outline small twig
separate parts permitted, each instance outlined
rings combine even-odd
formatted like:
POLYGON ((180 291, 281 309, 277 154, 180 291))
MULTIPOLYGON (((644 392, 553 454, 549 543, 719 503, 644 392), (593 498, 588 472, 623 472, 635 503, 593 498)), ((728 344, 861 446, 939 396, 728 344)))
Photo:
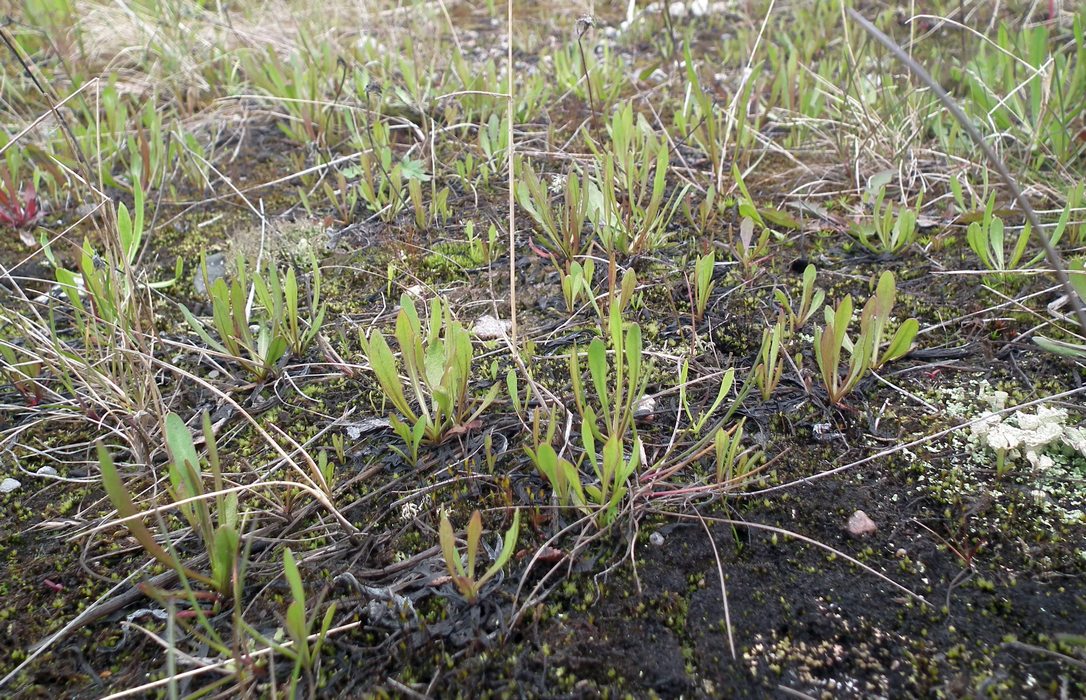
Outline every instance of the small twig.
POLYGON ((576 24, 577 38, 577 43, 582 63, 582 68, 587 90, 590 113, 589 121, 596 139, 598 145, 602 148, 602 141, 600 137, 596 118, 597 111, 593 94, 590 74, 584 49, 582 40, 584 35, 594 24, 594 19, 590 16, 585 16, 578 19, 576 24))
MULTIPOLYGON (((95 621, 121 610, 145 595, 141 589, 134 585, 127 590, 98 604, 92 605, 58 631, 29 648, 28 651, 36 656, 38 652, 65 639, 74 632, 95 621)), ((178 575, 176 571, 169 570, 150 579, 147 583, 153 587, 160 588, 172 585, 178 575)))
POLYGON ((730 612, 724 573, 718 549, 708 525, 698 512, 699 519, 706 533, 713 551, 718 573, 724 610, 725 624, 727 631, 729 646, 733 660, 738 659, 736 651, 730 617, 730 612))
POLYGON ((386 678, 386 682, 393 688, 409 697, 424 700, 429 696, 418 692, 406 685, 390 676, 386 678))
POLYGON ((516 280, 515 220, 514 129, 514 75, 513 52, 513 0, 507 0, 507 70, 508 74, 507 119, 508 223, 509 265, 510 339, 511 344, 515 350, 518 346, 517 339, 516 280))
POLYGON ((1081 670, 1086 670, 1086 662, 1064 654, 1044 648, 1016 641, 1003 643, 1002 647, 1017 649, 1050 656, 1069 664, 1081 670))

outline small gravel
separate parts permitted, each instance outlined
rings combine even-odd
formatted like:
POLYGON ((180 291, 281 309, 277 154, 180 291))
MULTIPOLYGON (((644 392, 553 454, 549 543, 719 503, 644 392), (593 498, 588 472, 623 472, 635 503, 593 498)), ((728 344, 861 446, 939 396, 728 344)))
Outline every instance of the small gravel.
POLYGON ((484 315, 476 321, 473 331, 476 337, 482 340, 489 340, 498 339, 508 334, 511 329, 511 322, 506 320, 501 320, 489 315, 484 315))
POLYGON ((876 532, 877 526, 865 512, 861 510, 856 510, 848 520, 847 529, 849 534, 854 537, 859 538, 870 536, 876 532))

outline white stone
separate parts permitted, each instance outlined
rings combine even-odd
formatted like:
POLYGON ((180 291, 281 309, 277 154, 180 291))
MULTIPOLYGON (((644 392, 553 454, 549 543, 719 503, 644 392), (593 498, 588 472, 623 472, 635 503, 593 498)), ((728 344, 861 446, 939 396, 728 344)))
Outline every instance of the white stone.
POLYGON ((655 398, 651 396, 644 396, 639 402, 634 411, 634 418, 639 419, 645 419, 654 415, 656 404, 655 398))
POLYGON ((854 537, 865 537, 874 534, 877 529, 876 525, 865 512, 861 510, 856 510, 848 520, 847 528, 850 535, 854 537))
POLYGON ((21 487, 21 482, 12 478, 5 478, 0 484, 0 494, 5 494, 13 492, 21 487))
POLYGON ((45 476, 49 477, 58 476, 57 470, 52 467, 48 466, 43 466, 36 470, 36 474, 40 476, 45 476))
POLYGON ((358 423, 345 425, 345 431, 350 439, 357 440, 364 434, 392 427, 387 419, 373 417, 364 419, 358 423))
POLYGON ((476 321, 473 331, 476 337, 482 340, 492 340, 501 338, 507 335, 511 329, 511 322, 506 320, 501 320, 489 315, 484 315, 476 321))

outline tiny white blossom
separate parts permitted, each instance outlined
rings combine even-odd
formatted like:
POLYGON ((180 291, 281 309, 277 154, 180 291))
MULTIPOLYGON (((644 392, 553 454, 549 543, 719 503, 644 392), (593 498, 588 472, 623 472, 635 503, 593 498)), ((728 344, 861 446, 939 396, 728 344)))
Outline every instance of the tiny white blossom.
POLYGON ((401 519, 406 521, 414 519, 421 510, 421 506, 412 502, 406 502, 401 507, 401 519))

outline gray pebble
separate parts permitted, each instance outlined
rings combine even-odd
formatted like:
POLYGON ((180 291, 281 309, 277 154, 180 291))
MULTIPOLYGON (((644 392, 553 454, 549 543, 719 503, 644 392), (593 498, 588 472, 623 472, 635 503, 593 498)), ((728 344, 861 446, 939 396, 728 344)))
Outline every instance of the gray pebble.
MULTIPOLYGON (((222 253, 215 253, 206 257, 206 266, 207 282, 213 284, 217 280, 225 277, 227 269, 226 256, 222 253)), ((205 283, 204 272, 198 265, 193 278, 193 287, 197 294, 206 296, 208 289, 205 283)))

